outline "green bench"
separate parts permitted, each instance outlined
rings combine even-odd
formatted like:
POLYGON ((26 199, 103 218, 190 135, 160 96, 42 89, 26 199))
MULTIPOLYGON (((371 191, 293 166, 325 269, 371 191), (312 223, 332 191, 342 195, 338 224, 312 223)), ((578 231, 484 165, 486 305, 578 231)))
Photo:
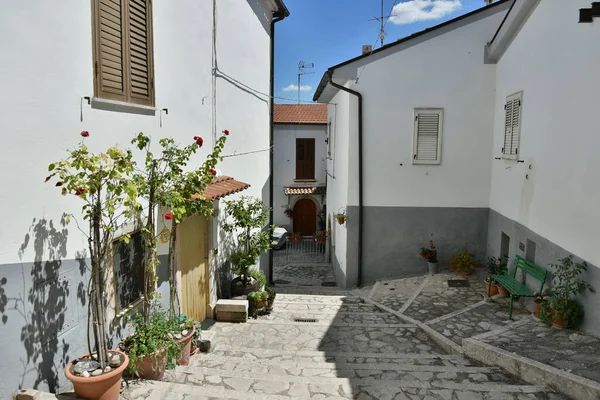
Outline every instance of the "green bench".
MULTIPOLYGON (((534 292, 519 282, 515 279, 516 275, 517 269, 521 269, 525 273, 531 276, 535 279, 542 283, 538 292, 542 292, 548 271, 517 255, 515 258, 515 267, 511 276, 509 276, 507 271, 501 275, 491 275, 491 278, 504 288, 510 293, 510 304, 509 319, 512 319, 513 302, 515 298, 518 299, 521 297, 534 297, 534 292)), ((489 285, 488 296, 490 295, 491 285, 489 285)))

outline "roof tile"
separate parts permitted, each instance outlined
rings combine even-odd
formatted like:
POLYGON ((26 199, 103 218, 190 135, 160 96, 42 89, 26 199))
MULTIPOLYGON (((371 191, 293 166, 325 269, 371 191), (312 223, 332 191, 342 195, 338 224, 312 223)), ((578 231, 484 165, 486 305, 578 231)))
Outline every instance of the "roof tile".
POLYGON ((327 104, 274 104, 274 123, 303 124, 327 124, 328 120, 327 115, 327 104))

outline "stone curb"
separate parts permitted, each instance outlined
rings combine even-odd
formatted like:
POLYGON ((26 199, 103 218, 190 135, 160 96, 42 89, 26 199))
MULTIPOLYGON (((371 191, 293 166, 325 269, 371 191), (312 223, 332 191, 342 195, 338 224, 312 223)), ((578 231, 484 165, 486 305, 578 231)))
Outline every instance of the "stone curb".
POLYGON ((471 338, 467 338, 462 340, 462 345, 466 356, 491 366, 497 366, 514 375, 528 383, 538 385, 543 384, 575 400, 600 400, 600 384, 596 382, 521 356, 498 348, 471 338))

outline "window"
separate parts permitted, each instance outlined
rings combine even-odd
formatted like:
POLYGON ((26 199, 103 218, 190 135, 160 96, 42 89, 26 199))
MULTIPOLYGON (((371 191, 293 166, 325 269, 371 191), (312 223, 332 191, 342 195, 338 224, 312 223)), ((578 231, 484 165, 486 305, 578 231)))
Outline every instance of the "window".
POLYGON ((413 145, 413 164, 431 164, 435 165, 441 163, 441 147, 442 133, 443 109, 415 109, 415 119, 413 145))
POLYGON ((152 31, 152 15, 151 0, 93 0, 93 44, 94 66, 94 96, 98 98, 154 107, 154 81, 152 31))
POLYGON ((522 96, 523 92, 520 92, 507 97, 505 108, 505 113, 504 142, 502 150, 502 157, 506 159, 518 159, 518 151, 521 125, 522 105, 522 96))
POLYGON ((113 243, 113 251, 114 271, 116 294, 116 309, 120 310, 124 308, 138 300, 144 292, 145 277, 144 254, 144 235, 142 231, 138 231, 131 234, 129 244, 118 240, 113 243))
POLYGON ((296 139, 296 179, 301 180, 309 180, 315 178, 315 138, 309 139, 296 139))

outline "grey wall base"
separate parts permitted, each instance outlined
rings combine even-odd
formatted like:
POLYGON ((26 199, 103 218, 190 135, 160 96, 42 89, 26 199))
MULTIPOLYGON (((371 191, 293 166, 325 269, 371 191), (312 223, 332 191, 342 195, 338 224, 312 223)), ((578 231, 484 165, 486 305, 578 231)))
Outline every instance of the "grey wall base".
MULTIPOLYGON (((364 207, 363 256, 362 284, 367 284, 382 279, 415 276, 427 273, 427 265, 418 255, 421 247, 429 245, 429 239, 433 240, 438 247, 439 260, 442 268, 446 265, 450 255, 468 246, 468 250, 480 258, 485 255, 489 208, 407 207, 364 207)), ((358 277, 358 207, 348 207, 347 235, 348 245, 345 281, 339 281, 344 277, 343 270, 336 274, 340 285, 346 287, 356 286, 358 277)))
MULTIPOLYGON (((501 241, 503 232, 509 239, 508 247, 509 265, 512 271, 512 261, 515 255, 519 255, 550 271, 546 286, 551 283, 552 264, 556 264, 558 260, 571 254, 569 251, 539 235, 521 224, 493 210, 489 210, 487 254, 491 256, 502 256, 501 241)), ((600 337, 600 313, 596 311, 600 309, 600 268, 589 263, 587 273, 583 278, 595 288, 598 293, 586 293, 579 296, 578 300, 584 306, 585 312, 584 323, 580 329, 600 337)), ((534 280, 529 280, 518 273, 517 278, 522 280, 533 290, 539 290, 539 283, 534 280)), ((531 312, 533 308, 532 301, 528 301, 526 305, 531 312)))

